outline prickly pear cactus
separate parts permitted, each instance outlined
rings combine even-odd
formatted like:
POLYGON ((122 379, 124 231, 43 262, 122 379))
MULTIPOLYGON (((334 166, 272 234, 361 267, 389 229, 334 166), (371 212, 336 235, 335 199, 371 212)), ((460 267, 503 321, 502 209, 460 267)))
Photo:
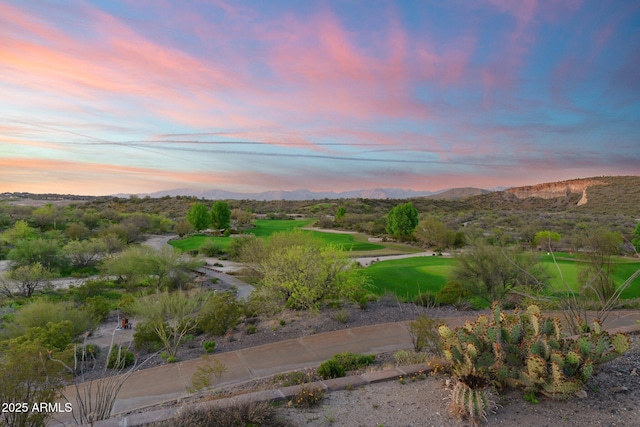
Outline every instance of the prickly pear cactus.
POLYGON ((598 320, 594 320, 589 333, 582 334, 576 341, 573 350, 585 359, 590 359, 593 363, 598 364, 612 360, 629 350, 631 343, 629 337, 623 333, 616 333, 612 335, 605 331, 598 320))
MULTIPOLYGON (((451 363, 453 373, 458 379, 475 377, 476 381, 461 381, 472 389, 490 384, 499 387, 509 386, 522 388, 528 392, 541 393, 554 398, 565 398, 578 391, 593 373, 594 365, 610 360, 629 350, 631 340, 624 334, 619 333, 610 335, 596 319, 578 339, 563 338, 560 319, 545 317, 538 306, 532 305, 525 310, 507 314, 494 304, 490 316, 481 315, 476 320, 454 330, 443 324, 437 329, 443 343, 443 354, 451 363)), ((465 406, 458 401, 458 409, 465 406)), ((460 391, 455 398, 461 399, 460 391)))
POLYGON ((494 413, 497 407, 493 394, 488 387, 474 388, 460 380, 454 384, 450 397, 451 400, 449 408, 451 414, 458 418, 470 421, 475 424, 479 424, 485 419, 489 413, 494 413))

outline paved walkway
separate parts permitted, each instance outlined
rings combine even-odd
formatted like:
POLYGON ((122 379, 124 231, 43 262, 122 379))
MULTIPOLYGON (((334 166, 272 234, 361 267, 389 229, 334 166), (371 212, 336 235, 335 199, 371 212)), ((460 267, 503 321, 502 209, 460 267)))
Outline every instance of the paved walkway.
MULTIPOLYGON (((315 367, 336 353, 348 351, 356 353, 375 354, 395 351, 412 347, 412 341, 405 322, 381 324, 341 330, 302 337, 210 356, 225 365, 227 369, 218 384, 219 387, 248 381, 298 369, 315 367)), ((204 362, 202 358, 154 367, 135 372, 127 381, 119 393, 112 415, 121 414, 164 402, 179 399, 188 396, 187 389, 191 384, 191 377, 204 362)), ((640 318, 640 310, 612 312, 604 325, 607 330, 621 330, 628 332, 639 330, 637 322, 640 318)), ((471 313, 469 316, 444 319, 453 327, 462 325, 467 320, 474 319, 478 316, 471 313)), ((71 425, 71 418, 62 414, 52 425, 71 425)), ((75 391, 72 387, 65 389, 65 394, 76 408, 74 397, 75 391)))

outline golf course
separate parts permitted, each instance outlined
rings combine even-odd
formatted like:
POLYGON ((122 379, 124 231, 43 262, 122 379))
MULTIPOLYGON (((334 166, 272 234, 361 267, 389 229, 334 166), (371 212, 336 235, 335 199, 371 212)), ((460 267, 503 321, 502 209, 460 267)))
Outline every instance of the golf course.
MULTIPOLYGON (((277 220, 262 219, 254 221, 254 227, 243 233, 260 238, 267 238, 275 233, 290 231, 298 229, 327 243, 342 247, 352 257, 377 257, 375 262, 366 268, 367 275, 371 278, 372 292, 378 295, 393 294, 401 301, 413 301, 417 295, 427 293, 436 293, 448 282, 449 276, 457 261, 454 257, 432 256, 419 256, 385 260, 385 256, 423 252, 421 248, 403 244, 387 242, 370 242, 367 234, 311 229, 314 219, 277 220)), ((568 287, 575 291, 580 291, 581 286, 579 278, 582 262, 580 255, 561 252, 553 254, 540 253, 541 261, 551 275, 550 283, 552 292, 565 292, 568 287)), ((183 251, 197 251, 206 241, 213 241, 221 251, 224 251, 235 237, 193 235, 183 239, 170 241, 172 246, 183 251)), ((616 285, 620 285, 640 267, 640 262, 631 258, 615 257, 612 275, 616 285)), ((622 295, 623 300, 640 297, 640 278, 636 278, 622 295)))

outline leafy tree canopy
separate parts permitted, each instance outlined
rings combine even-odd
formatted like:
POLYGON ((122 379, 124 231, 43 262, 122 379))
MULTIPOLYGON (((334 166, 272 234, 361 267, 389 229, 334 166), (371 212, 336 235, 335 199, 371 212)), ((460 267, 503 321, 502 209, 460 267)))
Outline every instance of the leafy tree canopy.
POLYGON ((231 211, 227 203, 222 201, 218 201, 211 208, 211 222, 213 229, 224 230, 229 229, 231 216, 231 211))
POLYGON ((210 216, 205 205, 201 204, 203 203, 195 202, 187 212, 186 217, 187 221, 193 226, 196 231, 200 231, 205 229, 209 226, 210 222, 210 216))
POLYGON ((419 221, 418 212, 411 202, 409 202, 395 206, 391 210, 387 216, 387 224, 386 231, 395 238, 405 239, 411 236, 419 221))

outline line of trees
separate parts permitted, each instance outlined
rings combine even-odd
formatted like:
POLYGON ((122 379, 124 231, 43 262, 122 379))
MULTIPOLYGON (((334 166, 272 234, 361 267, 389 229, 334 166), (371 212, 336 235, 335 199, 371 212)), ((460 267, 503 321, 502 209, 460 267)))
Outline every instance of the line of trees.
POLYGON ((222 201, 217 201, 212 206, 210 210, 203 204, 199 202, 194 203, 188 211, 187 210, 186 218, 189 223, 197 233, 208 228, 211 227, 216 230, 228 230, 230 226, 231 216, 231 210, 226 202, 222 201))

